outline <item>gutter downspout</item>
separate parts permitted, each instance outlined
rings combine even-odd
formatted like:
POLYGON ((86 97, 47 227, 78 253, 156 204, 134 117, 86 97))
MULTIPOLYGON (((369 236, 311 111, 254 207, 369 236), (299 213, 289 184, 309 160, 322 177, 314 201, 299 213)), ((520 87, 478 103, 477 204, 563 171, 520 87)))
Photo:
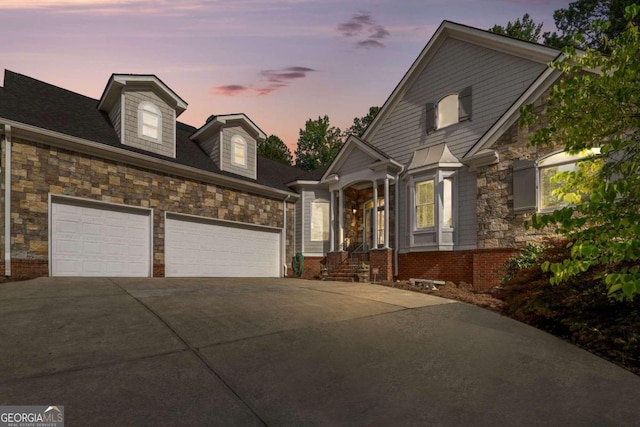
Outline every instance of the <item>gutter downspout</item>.
POLYGON ((283 277, 287 277, 286 253, 287 228, 287 200, 291 197, 288 194, 283 201, 283 229, 281 261, 283 265, 283 277))
POLYGON ((393 257, 394 255, 394 273, 393 271, 394 277, 397 277, 399 269, 398 264, 399 238, 399 187, 400 189, 399 178, 400 174, 398 173, 395 178, 394 200, 395 220, 394 252, 393 257))
POLYGON ((11 155, 12 151, 11 130, 11 126, 5 124, 4 129, 5 151, 5 200, 5 222, 4 226, 5 248, 4 252, 5 274, 6 277, 11 277, 11 155))

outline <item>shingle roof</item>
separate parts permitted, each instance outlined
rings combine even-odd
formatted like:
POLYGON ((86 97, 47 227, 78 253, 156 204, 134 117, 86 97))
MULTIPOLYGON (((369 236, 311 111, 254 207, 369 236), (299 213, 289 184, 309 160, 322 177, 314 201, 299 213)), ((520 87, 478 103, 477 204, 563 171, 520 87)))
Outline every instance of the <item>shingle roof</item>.
POLYGON ((97 110, 99 101, 9 70, 5 70, 4 87, 0 87, 0 117, 18 122, 142 154, 176 163, 262 185, 280 190, 291 191, 285 184, 306 173, 301 169, 286 165, 258 156, 256 180, 220 170, 199 145, 188 138, 197 128, 180 122, 176 122, 176 159, 121 144, 119 138, 106 113, 97 110))

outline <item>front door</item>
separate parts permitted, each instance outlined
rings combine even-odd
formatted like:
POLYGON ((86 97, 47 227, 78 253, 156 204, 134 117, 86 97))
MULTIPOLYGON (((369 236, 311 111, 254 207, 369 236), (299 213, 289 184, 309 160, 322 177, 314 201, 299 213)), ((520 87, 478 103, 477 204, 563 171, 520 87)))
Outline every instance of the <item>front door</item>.
POLYGON ((365 249, 372 249, 374 232, 377 232, 377 241, 379 246, 383 246, 385 242, 384 241, 384 198, 378 198, 378 205, 376 214, 377 224, 377 230, 374 231, 372 218, 373 214, 373 200, 369 201, 364 204, 363 215, 364 215, 363 222, 364 225, 363 230, 364 234, 363 238, 365 249))

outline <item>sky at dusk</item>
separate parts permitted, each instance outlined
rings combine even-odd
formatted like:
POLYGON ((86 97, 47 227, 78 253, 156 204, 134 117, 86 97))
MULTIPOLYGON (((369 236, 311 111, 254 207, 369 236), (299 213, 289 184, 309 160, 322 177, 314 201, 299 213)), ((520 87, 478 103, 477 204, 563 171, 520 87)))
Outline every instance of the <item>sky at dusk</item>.
POLYGON ((543 31, 554 30, 552 11, 568 5, 568 1, 550 0, 351 0, 70 0, 0 0, 0 21, 3 25, 0 47, 0 71, 7 69, 98 99, 112 73, 155 74, 190 105, 178 120, 199 128, 210 114, 246 113, 265 133, 279 135, 294 152, 300 130, 307 119, 328 114, 332 125, 344 129, 351 125, 354 117, 365 115, 371 105, 382 105, 443 20, 448 20, 484 29, 516 19, 528 12, 536 22, 544 22, 543 31))

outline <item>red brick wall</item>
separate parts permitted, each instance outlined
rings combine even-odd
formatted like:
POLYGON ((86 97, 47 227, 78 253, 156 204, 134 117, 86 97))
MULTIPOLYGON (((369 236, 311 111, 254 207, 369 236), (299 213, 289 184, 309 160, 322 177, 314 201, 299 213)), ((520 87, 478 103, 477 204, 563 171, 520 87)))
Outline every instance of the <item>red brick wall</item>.
MULTIPOLYGON (((306 279, 320 279, 320 264, 325 262, 325 257, 304 257, 303 273, 301 278, 306 279)), ((292 269, 288 269, 288 277, 296 277, 292 269)))
POLYGON ((473 282, 474 288, 485 290, 500 284, 500 279, 504 274, 504 265, 507 260, 520 252, 514 249, 496 249, 494 250, 487 250, 479 251, 473 255, 473 282))
POLYGON ((467 251, 445 252, 437 251, 431 252, 419 252, 399 254, 398 259, 399 270, 398 278, 401 280, 407 280, 411 278, 423 279, 446 280, 458 283, 463 281, 471 284, 473 280, 473 251, 467 251))
POLYGON ((464 282, 472 284, 475 289, 484 290, 500 285, 500 278, 503 274, 502 270, 505 260, 518 253, 518 249, 479 249, 467 251, 452 251, 444 252, 440 251, 399 254, 398 258, 399 272, 398 279, 405 280, 412 278, 419 278, 450 281, 455 283, 464 282))
POLYGON ((153 277, 165 277, 165 268, 164 264, 154 264, 153 267, 153 277))
POLYGON ((388 281, 393 280, 393 249, 374 249, 369 252, 370 266, 370 274, 371 280, 382 281, 388 281), (378 268, 378 274, 374 276, 373 268, 378 268))
POLYGON ((40 277, 45 277, 49 275, 48 266, 48 261, 44 260, 25 260, 13 259, 11 262, 11 278, 16 280, 23 279, 30 279, 40 277))

